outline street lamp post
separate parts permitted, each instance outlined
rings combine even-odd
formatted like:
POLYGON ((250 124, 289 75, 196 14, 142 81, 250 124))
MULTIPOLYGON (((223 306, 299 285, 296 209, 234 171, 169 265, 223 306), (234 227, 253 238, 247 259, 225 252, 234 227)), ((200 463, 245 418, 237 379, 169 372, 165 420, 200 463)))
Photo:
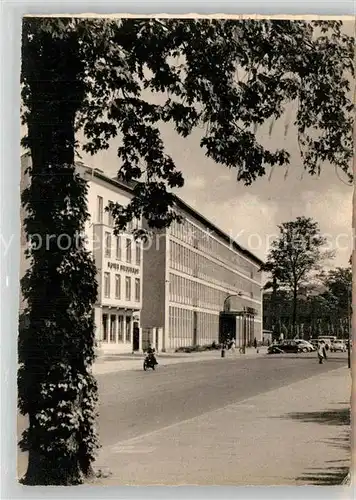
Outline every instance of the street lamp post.
POLYGON ((243 313, 243 354, 247 353, 246 352, 246 332, 247 328, 246 319, 246 314, 244 310, 243 313))
POLYGON ((350 286, 348 289, 347 297, 347 301, 348 321, 348 368, 351 368, 351 347, 350 345, 352 336, 351 333, 352 329, 351 322, 351 313, 352 315, 350 304, 350 296, 352 292, 352 288, 350 286))
POLYGON ((227 296, 224 300, 223 307, 224 312, 226 309, 225 310, 227 300, 233 297, 241 297, 243 293, 239 292, 236 294, 231 294, 227 296))

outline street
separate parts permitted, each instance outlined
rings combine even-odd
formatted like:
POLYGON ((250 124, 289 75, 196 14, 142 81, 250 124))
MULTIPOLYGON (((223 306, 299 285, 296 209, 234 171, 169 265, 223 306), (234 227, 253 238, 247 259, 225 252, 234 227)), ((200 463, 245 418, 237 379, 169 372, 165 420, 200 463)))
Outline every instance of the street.
POLYGON ((119 440, 126 440, 205 413, 305 378, 311 377, 315 374, 345 365, 346 357, 342 354, 331 355, 327 363, 318 366, 316 355, 274 355, 248 360, 227 358, 201 362, 160 367, 154 372, 135 371, 109 374, 98 378, 101 404, 100 409, 99 429, 102 446, 105 446, 119 440))
MULTIPOLYGON (((330 372, 342 367, 346 367, 347 359, 345 354, 332 354, 326 363, 319 366, 315 354, 264 356, 252 359, 228 358, 177 364, 163 366, 159 365, 156 371, 135 370, 131 371, 112 373, 98 377, 100 396, 100 409, 99 426, 100 440, 103 447, 100 453, 99 467, 111 467, 111 454, 115 446, 125 448, 125 441, 137 438, 143 440, 153 432, 167 433, 170 428, 187 422, 228 406, 281 389, 286 390, 288 399, 288 385, 305 380, 313 391, 317 390, 313 376, 330 372)), ((26 459, 25 454, 20 454, 19 461, 20 473, 25 471, 26 459)), ((259 453, 259 443, 248 451, 254 455, 259 453)), ((19 430, 25 425, 22 416, 19 420, 19 430)), ((234 425, 236 420, 230 420, 224 426, 234 425)), ((129 455, 128 461, 137 459, 133 455, 129 455)), ((181 470, 176 470, 177 477, 182 474, 181 470)), ((266 435, 267 428, 259 431, 266 435)), ((283 400, 280 405, 286 405, 287 401, 283 400)), ((219 444, 217 435, 215 446, 219 444)), ((214 441, 214 436, 209 439, 214 441)))

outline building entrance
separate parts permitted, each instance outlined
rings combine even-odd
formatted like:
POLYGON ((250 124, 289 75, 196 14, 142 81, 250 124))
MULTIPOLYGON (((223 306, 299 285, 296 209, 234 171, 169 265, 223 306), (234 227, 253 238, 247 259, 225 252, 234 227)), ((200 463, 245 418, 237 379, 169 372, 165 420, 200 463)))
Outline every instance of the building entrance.
POLYGON ((137 351, 139 350, 140 338, 140 333, 139 324, 138 322, 134 322, 133 325, 133 351, 137 351))

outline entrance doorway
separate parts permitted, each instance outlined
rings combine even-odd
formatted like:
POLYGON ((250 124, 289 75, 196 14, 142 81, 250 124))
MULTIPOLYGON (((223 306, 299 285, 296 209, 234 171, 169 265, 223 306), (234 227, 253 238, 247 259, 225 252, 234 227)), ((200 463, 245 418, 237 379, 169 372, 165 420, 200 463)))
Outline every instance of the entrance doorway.
POLYGON ((140 333, 139 324, 138 322, 134 322, 133 325, 133 351, 137 351, 139 350, 140 338, 140 333))
POLYGON ((236 323, 236 319, 234 315, 227 313, 221 313, 219 320, 219 343, 222 344, 229 342, 231 340, 235 340, 237 346, 238 345, 237 338, 236 323))

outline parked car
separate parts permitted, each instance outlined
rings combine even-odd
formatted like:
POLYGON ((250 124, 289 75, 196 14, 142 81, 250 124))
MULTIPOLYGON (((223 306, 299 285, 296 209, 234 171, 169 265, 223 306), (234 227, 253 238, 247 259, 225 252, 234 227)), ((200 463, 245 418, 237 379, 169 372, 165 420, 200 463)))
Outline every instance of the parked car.
POLYGON ((334 341, 337 340, 335 336, 321 335, 318 338, 319 343, 321 341, 323 341, 325 344, 325 346, 327 350, 331 350, 331 346, 334 341))
POLYGON ((316 350, 316 347, 311 343, 305 340, 301 339, 296 339, 295 341, 301 348, 302 352, 311 352, 316 350))
POLYGON ((280 354, 284 353, 280 344, 273 344, 267 348, 267 354, 280 354))
POLYGON ((347 348, 346 344, 341 340, 335 340, 331 345, 330 349, 332 353, 333 352, 337 352, 338 351, 342 352, 346 352, 347 348))
POLYGON ((298 343, 294 341, 283 341, 269 347, 267 351, 268 354, 272 354, 291 353, 298 353, 303 352, 301 347, 299 347, 298 343))
POLYGON ((310 342, 315 348, 316 349, 317 349, 319 341, 317 340, 319 339, 313 338, 309 340, 309 344, 310 342))

